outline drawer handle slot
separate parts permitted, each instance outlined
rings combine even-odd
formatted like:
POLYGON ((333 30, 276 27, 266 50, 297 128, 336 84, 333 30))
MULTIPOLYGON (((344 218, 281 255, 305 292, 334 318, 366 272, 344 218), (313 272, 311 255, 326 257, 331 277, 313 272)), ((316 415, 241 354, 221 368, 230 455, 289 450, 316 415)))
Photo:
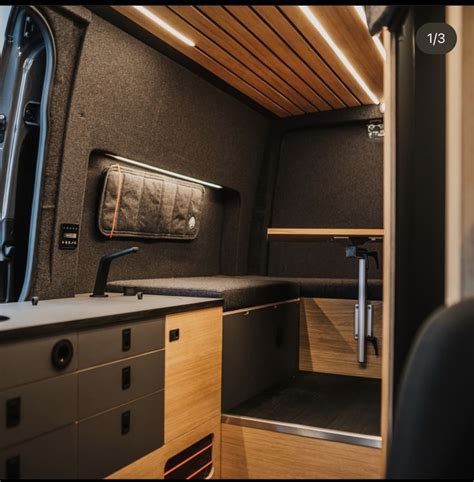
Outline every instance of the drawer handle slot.
POLYGON ((19 455, 8 458, 5 463, 5 471, 6 479, 19 479, 21 478, 20 469, 20 456, 19 455))
POLYGON ((174 330, 170 330, 169 335, 169 341, 171 342, 179 340, 180 336, 180 330, 178 329, 172 329, 174 330))
POLYGON ((129 328, 122 330, 122 351, 129 351, 131 348, 131 330, 132 329, 129 328))
POLYGON ((122 435, 126 435, 130 432, 131 414, 130 410, 127 411, 122 413, 121 418, 121 431, 122 435))
POLYGON ((122 390, 126 390, 130 388, 131 384, 131 368, 132 367, 129 366, 122 368, 122 390))
POLYGON ((10 399, 6 401, 6 428, 12 428, 20 424, 21 416, 21 397, 15 397, 17 398, 10 399))

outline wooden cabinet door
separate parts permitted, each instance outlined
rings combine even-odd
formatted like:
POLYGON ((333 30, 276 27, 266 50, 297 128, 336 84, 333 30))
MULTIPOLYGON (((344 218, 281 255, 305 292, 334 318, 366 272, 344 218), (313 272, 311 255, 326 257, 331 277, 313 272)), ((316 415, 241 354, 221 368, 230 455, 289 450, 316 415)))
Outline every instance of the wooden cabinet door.
POLYGON ((222 307, 176 314, 166 316, 165 382, 165 444, 186 433, 203 423, 221 414, 221 376, 222 354, 222 307))

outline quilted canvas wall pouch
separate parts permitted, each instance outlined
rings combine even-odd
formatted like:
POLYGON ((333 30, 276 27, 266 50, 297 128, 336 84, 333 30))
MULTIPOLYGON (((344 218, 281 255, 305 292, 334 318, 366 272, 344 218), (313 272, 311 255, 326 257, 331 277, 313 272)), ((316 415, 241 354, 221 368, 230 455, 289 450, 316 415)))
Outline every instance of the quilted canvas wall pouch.
POLYGON ((113 165, 105 171, 105 179, 99 209, 98 226, 101 233, 109 237, 135 237, 142 238, 191 240, 197 237, 199 230, 201 215, 205 192, 205 188, 201 185, 158 174, 143 171, 117 165, 113 165))

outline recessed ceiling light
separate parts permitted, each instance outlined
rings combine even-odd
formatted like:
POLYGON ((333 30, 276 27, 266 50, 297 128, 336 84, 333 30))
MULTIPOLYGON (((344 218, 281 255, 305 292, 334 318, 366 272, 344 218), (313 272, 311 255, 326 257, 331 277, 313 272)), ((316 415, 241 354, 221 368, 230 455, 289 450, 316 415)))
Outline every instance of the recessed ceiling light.
POLYGON ((166 22, 153 13, 149 10, 143 6, 132 6, 137 10, 161 27, 180 40, 189 46, 195 47, 195 43, 187 37, 178 31, 166 22))
MULTIPOLYGON (((381 55, 384 60, 386 59, 386 53, 382 43, 377 35, 373 35, 372 38, 377 48, 381 55)), ((368 26, 367 23, 367 18, 363 6, 360 6, 354 5, 354 7, 359 16, 366 27, 368 26)))
POLYGON ((354 5, 354 7, 356 10, 363 23, 367 25, 367 18, 363 6, 358 5, 354 5))
POLYGON ((375 94, 371 90, 356 70, 331 37, 313 13, 309 6, 299 6, 299 7, 311 23, 321 35, 354 78, 372 101, 374 104, 378 104, 379 100, 375 94))

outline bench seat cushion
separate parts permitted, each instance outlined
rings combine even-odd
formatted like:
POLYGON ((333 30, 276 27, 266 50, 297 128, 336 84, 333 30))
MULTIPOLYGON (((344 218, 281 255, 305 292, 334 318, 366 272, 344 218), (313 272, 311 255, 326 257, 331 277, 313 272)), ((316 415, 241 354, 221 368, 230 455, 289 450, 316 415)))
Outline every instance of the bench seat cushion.
POLYGON ((114 292, 121 292, 124 287, 134 288, 145 293, 164 295, 220 298, 224 298, 224 311, 228 311, 298 298, 299 294, 299 288, 297 284, 282 280, 265 278, 224 276, 204 276, 198 277, 163 278, 126 280, 109 282, 107 286, 108 290, 114 292))
MULTIPOLYGON (((343 299, 358 299, 358 279, 319 278, 307 277, 261 277, 263 279, 268 279, 292 282, 298 284, 300 291, 300 297, 326 298, 343 299)), ((382 300, 383 292, 383 287, 382 280, 373 279, 369 279, 367 283, 367 300, 382 300)), ((260 279, 260 277, 253 277, 255 279, 260 279)))
MULTIPOLYGON (((228 311, 273 303, 302 297, 348 299, 358 299, 358 279, 341 279, 255 276, 203 276, 197 277, 162 278, 124 280, 109 282, 107 286, 108 290, 114 292, 122 292, 125 287, 151 294, 177 296, 224 298, 224 311, 228 311)), ((382 280, 368 280, 367 300, 382 300, 382 280)))

